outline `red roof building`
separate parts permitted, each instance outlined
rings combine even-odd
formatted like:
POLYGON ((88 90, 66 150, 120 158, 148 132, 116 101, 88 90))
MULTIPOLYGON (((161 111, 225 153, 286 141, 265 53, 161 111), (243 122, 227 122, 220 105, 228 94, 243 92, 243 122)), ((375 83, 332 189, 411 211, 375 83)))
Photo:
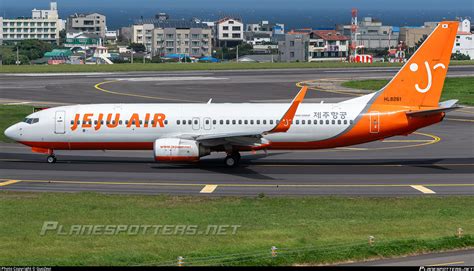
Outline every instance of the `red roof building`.
POLYGON ((350 38, 341 34, 341 33, 335 30, 315 30, 310 33, 309 56, 309 61, 320 61, 335 60, 344 61, 348 56, 349 42, 350 38))

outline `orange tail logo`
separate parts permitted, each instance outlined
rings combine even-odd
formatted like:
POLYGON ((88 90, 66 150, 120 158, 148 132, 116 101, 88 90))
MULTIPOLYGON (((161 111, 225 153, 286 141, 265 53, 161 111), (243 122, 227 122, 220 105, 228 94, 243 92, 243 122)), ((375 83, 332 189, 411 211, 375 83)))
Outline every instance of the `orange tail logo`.
POLYGON ((389 83, 380 91, 380 94, 374 103, 379 104, 400 105, 404 106, 437 107, 443 87, 458 27, 459 22, 449 22, 445 21, 440 23, 420 47, 389 83))

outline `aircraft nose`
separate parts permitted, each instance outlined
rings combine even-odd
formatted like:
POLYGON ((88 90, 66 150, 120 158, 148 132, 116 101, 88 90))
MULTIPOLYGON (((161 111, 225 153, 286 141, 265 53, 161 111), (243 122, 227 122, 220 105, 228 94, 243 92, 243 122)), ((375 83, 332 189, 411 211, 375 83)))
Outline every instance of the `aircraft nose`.
POLYGON ((18 132, 17 125, 15 125, 17 124, 13 125, 7 128, 4 132, 5 136, 11 139, 16 140, 18 132))

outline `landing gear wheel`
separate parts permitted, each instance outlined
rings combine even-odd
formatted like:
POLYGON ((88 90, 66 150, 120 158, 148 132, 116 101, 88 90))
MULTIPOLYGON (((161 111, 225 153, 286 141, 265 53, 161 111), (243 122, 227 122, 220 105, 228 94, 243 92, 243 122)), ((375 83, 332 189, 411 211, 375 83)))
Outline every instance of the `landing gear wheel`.
POLYGON ((56 163, 56 157, 53 155, 51 155, 47 157, 47 162, 51 164, 52 163, 56 163))
POLYGON ((226 166, 230 167, 234 167, 238 165, 240 161, 241 156, 240 155, 238 152, 228 155, 225 159, 225 162, 226 166))
POLYGON ((225 162, 226 166, 231 167, 235 167, 237 164, 237 159, 233 156, 228 156, 225 158, 225 162))

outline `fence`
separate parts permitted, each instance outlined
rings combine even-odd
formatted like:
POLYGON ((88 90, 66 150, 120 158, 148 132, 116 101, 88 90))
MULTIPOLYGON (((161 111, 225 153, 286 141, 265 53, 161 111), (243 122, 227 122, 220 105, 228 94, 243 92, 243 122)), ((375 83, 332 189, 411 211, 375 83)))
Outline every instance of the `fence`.
MULTIPOLYGON (((374 256, 379 255, 376 249, 384 247, 385 249, 390 248, 391 245, 396 246, 402 244, 407 245, 422 242, 418 245, 423 247, 423 243, 428 240, 407 239, 392 241, 388 240, 382 241, 373 236, 368 236, 365 241, 361 240, 349 243, 334 243, 330 245, 314 245, 299 247, 285 247, 269 246, 267 250, 264 249, 250 252, 201 257, 193 257, 179 256, 175 259, 161 262, 151 262, 140 264, 142 266, 208 266, 231 265, 242 265, 254 262, 273 264, 277 264, 277 261, 286 259, 310 252, 321 257, 321 259, 332 253, 337 253, 341 255, 345 253, 349 255, 351 251, 355 251, 365 249, 372 251, 374 256)), ((443 237, 446 238, 465 239, 472 243, 472 236, 464 234, 463 229, 458 228, 453 236, 443 237)), ((442 243, 444 239, 434 239, 442 243)))

